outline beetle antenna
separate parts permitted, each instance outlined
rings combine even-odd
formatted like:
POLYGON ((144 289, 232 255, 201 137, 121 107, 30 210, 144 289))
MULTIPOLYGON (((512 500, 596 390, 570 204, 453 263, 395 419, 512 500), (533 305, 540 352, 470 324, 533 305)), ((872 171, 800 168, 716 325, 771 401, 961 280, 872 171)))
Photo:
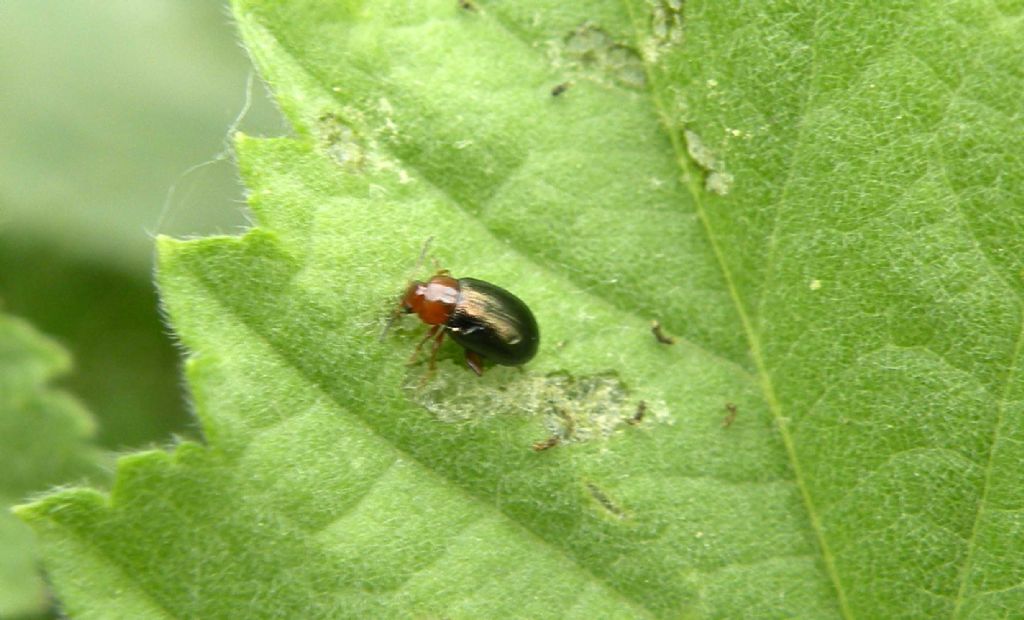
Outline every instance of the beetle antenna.
MULTIPOLYGON (((399 302, 382 331, 378 341, 382 343, 387 333, 395 322, 401 315, 401 302, 399 302)), ((414 273, 418 272, 422 266, 434 236, 429 236, 425 241, 422 247, 415 266, 413 270, 414 273)))
POLYGON ((389 319, 383 329, 379 337, 379 342, 383 342, 385 338, 387 333, 391 327, 400 316, 400 309, 396 308, 392 313, 389 319))
POLYGON ((422 248, 420 253, 415 267, 413 272, 418 272, 422 266, 428 251, 433 239, 433 236, 429 236, 425 241, 422 248))

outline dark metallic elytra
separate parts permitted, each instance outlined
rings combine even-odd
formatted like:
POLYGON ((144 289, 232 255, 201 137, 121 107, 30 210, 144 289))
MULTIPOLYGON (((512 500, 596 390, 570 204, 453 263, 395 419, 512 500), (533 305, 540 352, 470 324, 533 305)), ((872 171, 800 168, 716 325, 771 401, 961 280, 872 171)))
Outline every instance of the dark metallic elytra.
POLYGON ((465 348, 502 365, 520 365, 533 358, 539 345, 539 330, 534 316, 524 302, 504 289, 484 281, 471 278, 462 278, 458 280, 460 290, 459 299, 446 326, 453 340, 465 348))
POLYGON ((502 365, 521 365, 533 358, 539 346, 539 329, 533 314, 522 300, 506 290, 493 284, 473 278, 452 278, 447 271, 441 271, 425 283, 417 281, 411 283, 401 301, 400 310, 406 313, 416 313, 422 321, 432 326, 417 348, 416 353, 427 340, 433 339, 430 362, 434 366, 436 354, 446 333, 466 350, 466 364, 479 375, 483 370, 483 358, 502 365))

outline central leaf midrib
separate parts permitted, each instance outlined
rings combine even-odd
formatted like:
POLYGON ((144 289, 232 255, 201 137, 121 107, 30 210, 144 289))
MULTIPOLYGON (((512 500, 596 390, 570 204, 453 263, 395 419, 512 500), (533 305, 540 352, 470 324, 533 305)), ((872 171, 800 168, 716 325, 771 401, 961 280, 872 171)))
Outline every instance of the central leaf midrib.
MULTIPOLYGON (((840 612, 847 618, 853 618, 845 592, 816 507, 805 479, 795 446, 762 353, 760 338, 751 321, 723 252, 720 246, 704 205, 704 192, 698 181, 702 178, 702 172, 696 169, 681 141, 680 133, 674 130, 675 124, 666 110, 662 95, 657 89, 659 82, 647 57, 640 54, 650 90, 652 102, 672 145, 676 163, 683 177, 708 241, 727 287, 746 336, 764 397, 778 428, 792 469, 795 483, 800 492, 828 574, 837 595, 840 612)), ((634 44, 641 50, 644 30, 640 27, 631 0, 621 0, 630 18, 634 31, 634 44)))

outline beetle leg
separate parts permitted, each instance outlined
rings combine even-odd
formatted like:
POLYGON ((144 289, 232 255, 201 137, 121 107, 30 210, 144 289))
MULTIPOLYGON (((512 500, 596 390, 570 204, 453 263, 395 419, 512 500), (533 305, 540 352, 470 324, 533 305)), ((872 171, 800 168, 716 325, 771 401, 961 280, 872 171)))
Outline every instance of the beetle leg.
POLYGON ((483 361, 481 357, 478 353, 466 349, 465 354, 466 362, 470 369, 474 371, 478 376, 482 376, 483 372, 483 361))
POLYGON ((420 343, 421 347, 429 338, 434 337, 434 343, 432 344, 428 370, 422 375, 418 385, 422 388, 433 375, 436 371, 436 354, 442 343, 445 333, 442 325, 434 325, 425 337, 420 343))
POLYGON ((436 369, 436 357, 446 332, 442 329, 440 324, 434 327, 439 330, 431 349, 429 367, 432 372, 436 369))
MULTIPOLYGON (((416 361, 423 346, 430 338, 435 337, 442 326, 440 325, 435 325, 430 328, 425 336, 420 340, 408 362, 410 365, 416 361)), ((436 345, 434 351, 436 354, 436 345)))

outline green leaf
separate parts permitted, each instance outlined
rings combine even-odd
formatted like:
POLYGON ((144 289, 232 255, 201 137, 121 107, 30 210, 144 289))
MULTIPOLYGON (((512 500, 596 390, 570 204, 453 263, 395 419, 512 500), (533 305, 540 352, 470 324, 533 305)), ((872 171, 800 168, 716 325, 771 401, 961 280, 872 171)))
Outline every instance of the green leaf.
POLYGON ((66 372, 70 365, 70 358, 59 346, 39 334, 23 321, 0 313, 0 471, 4 472, 0 479, 0 618, 47 611, 50 605, 45 585, 38 572, 36 548, 31 530, 16 519, 8 509, 28 495, 59 483, 82 482, 84 478, 100 479, 101 453, 87 441, 94 433, 93 420, 80 405, 66 394, 49 387, 48 383, 55 377, 66 372))
POLYGON ((58 494, 22 510, 49 546, 49 568, 72 615, 376 617, 980 617, 1013 615, 1023 604, 1021 396, 1022 183, 1020 116, 1024 12, 1018 4, 933 3, 842 6, 819 4, 401 2, 367 4, 239 0, 234 8, 244 40, 296 131, 290 139, 239 138, 237 155, 258 226, 243 237, 160 242, 162 292, 173 324, 190 353, 188 374, 208 444, 123 458, 111 498, 83 490, 58 494), (444 348, 436 377, 403 363, 420 332, 409 318, 382 343, 376 338, 429 236, 439 265, 509 287, 532 306, 542 327, 542 352, 525 369, 491 368, 482 380, 460 368, 457 347, 444 348), (651 318, 682 339, 673 347, 657 343, 648 331, 651 318), (564 443, 538 453, 529 447, 556 432, 564 443), (647 416, 631 425, 642 400, 647 416))

